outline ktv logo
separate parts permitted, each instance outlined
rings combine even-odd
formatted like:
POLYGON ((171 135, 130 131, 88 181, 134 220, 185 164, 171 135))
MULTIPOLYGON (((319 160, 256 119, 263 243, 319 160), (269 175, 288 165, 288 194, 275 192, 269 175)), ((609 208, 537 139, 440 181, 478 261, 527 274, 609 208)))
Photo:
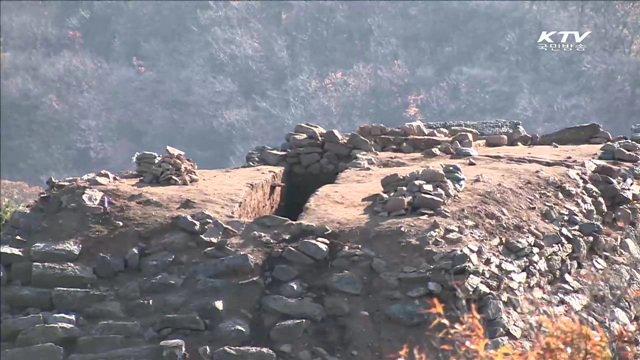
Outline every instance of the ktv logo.
POLYGON ((539 49, 547 51, 549 49, 553 51, 572 51, 574 47, 578 51, 583 51, 586 49, 585 45, 580 44, 591 34, 591 30, 581 34, 577 31, 542 31, 537 42, 539 49), (573 42, 569 42, 570 36, 573 36, 573 42))

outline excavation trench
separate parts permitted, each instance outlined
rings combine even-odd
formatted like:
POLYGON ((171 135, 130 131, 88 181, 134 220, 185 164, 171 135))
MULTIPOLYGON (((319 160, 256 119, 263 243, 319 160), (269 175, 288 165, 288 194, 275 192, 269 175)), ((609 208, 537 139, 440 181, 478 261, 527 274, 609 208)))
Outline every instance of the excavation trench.
POLYGON ((259 181, 250 184, 247 191, 240 201, 232 216, 241 219, 252 220, 261 216, 273 214, 296 221, 304 210, 305 206, 312 194, 324 185, 334 183, 337 177, 337 173, 327 174, 297 174, 290 170, 281 168, 259 181))
POLYGON ((284 173, 284 187, 281 193, 281 198, 279 206, 274 215, 276 215, 288 218, 292 220, 296 221, 304 210, 305 206, 312 195, 321 187, 325 185, 334 183, 337 177, 337 173, 325 174, 296 174, 289 170, 284 173))

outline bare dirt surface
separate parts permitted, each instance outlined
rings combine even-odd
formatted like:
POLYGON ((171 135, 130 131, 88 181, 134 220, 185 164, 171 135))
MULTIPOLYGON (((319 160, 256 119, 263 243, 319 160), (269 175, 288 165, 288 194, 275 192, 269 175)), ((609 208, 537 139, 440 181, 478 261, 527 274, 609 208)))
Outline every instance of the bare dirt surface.
POLYGON ((84 250, 81 259, 91 262, 99 253, 116 254, 123 257, 129 249, 145 238, 150 238, 166 230, 175 215, 205 211, 221 221, 233 219, 249 220, 259 216, 273 213, 279 204, 281 188, 271 187, 271 183, 281 183, 283 168, 265 166, 257 168, 246 168, 215 170, 200 170, 201 180, 189 186, 169 186, 149 185, 140 183, 138 178, 122 179, 107 185, 91 186, 105 193, 108 198, 109 207, 106 213, 94 215, 67 211, 49 215, 45 217, 46 232, 37 232, 29 241, 34 241, 54 242, 76 239, 82 242, 84 250))
MULTIPOLYGON (((530 197, 545 186, 544 176, 566 177, 568 166, 579 166, 582 162, 594 159, 599 147, 587 145, 584 146, 569 146, 557 148, 540 146, 534 148, 518 147, 480 148, 480 156, 475 158, 476 165, 470 166, 467 159, 450 159, 444 156, 426 160, 421 154, 379 153, 378 158, 378 166, 370 170, 348 170, 340 174, 335 184, 325 185, 316 192, 307 204, 301 219, 314 223, 323 223, 335 230, 348 230, 356 228, 378 228, 385 230, 404 226, 408 229, 413 227, 422 228, 431 221, 427 218, 416 217, 384 218, 373 215, 371 204, 382 190, 380 181, 384 176, 398 172, 404 174, 428 166, 440 166, 440 164, 460 164, 467 179, 466 187, 448 207, 452 213, 471 212, 490 214, 505 208, 510 216, 520 217, 541 204, 542 200, 530 197)), ((532 220, 534 226, 544 226, 541 219, 532 220)), ((486 230, 491 230, 494 224, 486 224, 486 230)))
MULTIPOLYGON (((183 212, 180 208, 184 201, 191 200, 195 202, 193 209, 207 211, 217 218, 223 221, 234 218, 249 219, 266 214, 258 211, 251 213, 245 209, 247 200, 255 190, 254 188, 263 183, 271 184, 281 182, 282 168, 264 166, 266 167, 213 170, 199 170, 200 181, 187 186, 180 187, 139 184, 137 179, 124 179, 113 184, 95 188, 111 194, 114 199, 133 199, 127 202, 143 203, 151 204, 156 202, 162 205, 163 215, 172 216, 183 212)), ((123 214, 130 214, 132 218, 151 219, 156 212, 152 210, 153 206, 128 206, 126 202, 122 202, 123 214)))

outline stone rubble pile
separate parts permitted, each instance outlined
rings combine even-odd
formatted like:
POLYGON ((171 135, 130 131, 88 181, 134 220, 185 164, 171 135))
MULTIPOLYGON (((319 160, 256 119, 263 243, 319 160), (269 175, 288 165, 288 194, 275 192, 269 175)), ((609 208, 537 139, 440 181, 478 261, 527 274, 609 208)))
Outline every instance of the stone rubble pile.
MULTIPOLYGON (((610 225, 616 225, 623 228, 632 224, 640 219, 640 206, 638 203, 640 200, 640 188, 634 179, 633 175, 623 169, 614 167, 606 164, 598 164, 591 168, 592 172, 588 175, 587 179, 581 179, 585 184, 584 191, 592 200, 593 209, 600 218, 603 223, 610 225)), ((592 218, 591 211, 588 218, 592 218)))
POLYGON ((136 171, 138 175, 144 176, 152 171, 155 166, 159 161, 161 157, 157 153, 151 152, 144 152, 140 153, 136 153, 134 156, 134 161, 136 165, 136 171))
POLYGON ((602 151, 599 157, 600 160, 614 160, 626 162, 636 163, 640 161, 640 144, 630 140, 620 140, 622 141, 612 142, 604 145, 599 149, 602 151))
POLYGON ((401 216, 415 211, 420 214, 429 214, 445 212, 441 208, 460 191, 464 189, 466 179, 459 165, 445 165, 442 169, 430 167, 414 171, 405 176, 395 173, 384 177, 381 181, 383 192, 378 196, 374 210, 382 216, 401 216))
MULTIPOLYGON (((424 123, 417 121, 416 122, 408 123, 397 129, 390 129, 382 125, 375 124, 371 125, 363 125, 358 129, 358 133, 373 143, 373 148, 377 151, 410 153, 417 152, 422 152, 430 149, 434 149, 448 145, 454 141, 451 137, 464 133, 475 133, 470 129, 463 129, 459 132, 453 131, 451 134, 448 129, 441 128, 429 130, 425 128, 424 123)), ((472 148, 473 143, 465 145, 472 148)))
POLYGON ((82 182, 86 182, 90 185, 98 186, 102 185, 103 186, 110 184, 116 181, 120 180, 119 176, 115 175, 110 172, 106 170, 102 170, 97 173, 92 173, 86 174, 80 177, 70 177, 63 180, 57 180, 51 177, 45 182, 49 190, 58 190, 74 185, 76 185, 82 182))
POLYGON ((438 148, 442 152, 442 145, 446 148, 453 147, 452 151, 443 151, 449 155, 472 156, 467 154, 475 146, 495 146, 518 145, 529 145, 531 141, 531 136, 526 134, 519 122, 503 121, 424 123, 420 121, 414 121, 394 129, 379 124, 363 125, 357 130, 359 134, 373 142, 375 151, 389 151, 409 153, 425 151, 438 148), (457 148, 464 148, 456 153, 457 148), (454 145, 457 140, 460 146, 454 145))
MULTIPOLYGON (((628 237, 617 246, 607 238, 587 200, 581 209, 549 207, 540 214, 557 227, 557 232, 542 234, 532 229, 519 237, 505 238, 496 243, 484 240, 478 246, 467 240, 483 240, 475 223, 467 221, 459 226, 442 226, 436 221, 424 234, 428 247, 423 258, 393 266, 373 250, 330 240, 329 228, 268 215, 247 224, 251 237, 282 245, 260 263, 254 256, 231 249, 226 241, 241 234, 204 211, 173 218, 174 228, 141 247, 132 248, 125 257, 100 254, 93 268, 77 262, 83 248, 79 242, 41 243, 20 247, 2 245, 0 257, 5 304, 2 322, 3 360, 32 358, 85 360, 148 359, 177 359, 189 350, 189 358, 208 360, 233 359, 337 359, 318 345, 317 331, 337 321, 358 326, 353 319, 369 315, 362 300, 376 297, 385 320, 407 327, 430 324, 434 319, 427 313, 425 299, 436 296, 444 301, 475 298, 492 346, 497 347, 524 336, 528 325, 517 300, 533 287, 555 286, 554 294, 541 297, 559 307, 570 307, 597 319, 603 310, 589 301, 583 290, 587 285, 572 279, 578 270, 592 263, 605 267, 607 258, 620 252, 640 256, 636 241, 628 237), (250 345, 257 329, 265 329, 269 335, 260 347, 250 345), (202 249, 202 258, 185 259, 180 250, 202 249), (125 282, 116 287, 103 286, 120 279, 125 282), (442 244, 464 245, 457 249, 442 248, 442 244), (496 254, 493 245, 503 250, 496 254)), ((396 174, 386 178, 385 187, 397 193, 400 187, 452 186, 459 192, 465 182, 460 168, 454 165, 440 169, 419 170, 402 177, 396 174)), ((566 199, 592 199, 597 195, 594 185, 586 183, 582 189, 551 182, 566 199)), ((616 316, 611 326, 630 326, 638 311, 622 303, 614 304, 616 316)), ((321 337, 323 343, 335 348, 344 330, 333 328, 337 336, 321 337)), ((605 204, 619 198, 620 193, 607 193, 605 204)), ((611 171, 601 167, 595 174, 611 171)))
POLYGON ((428 129, 450 129, 455 132, 458 129, 468 129, 473 130, 478 133, 479 136, 504 135, 508 135, 517 133, 526 134, 520 121, 496 119, 497 120, 477 121, 458 121, 436 122, 428 122, 423 125, 428 129))
POLYGON ((246 159, 248 166, 266 165, 287 167, 297 174, 335 174, 349 168, 365 168, 375 164, 375 159, 364 154, 369 152, 388 151, 410 153, 427 151, 435 157, 441 153, 463 157, 468 156, 476 156, 477 152, 473 147, 488 146, 527 145, 531 144, 531 138, 518 122, 497 120, 488 122, 476 122, 425 123, 418 121, 407 123, 396 129, 377 124, 360 126, 357 132, 343 135, 337 130, 326 130, 317 125, 307 123, 297 125, 292 132, 285 136, 285 142, 277 149, 266 146, 258 146, 247 154, 246 159))
MULTIPOLYGON (((109 199, 104 192, 87 185, 106 185, 118 179, 118 177, 113 175, 109 172, 104 170, 97 174, 93 173, 87 174, 81 177, 69 178, 62 180, 56 180, 50 177, 46 182, 49 187, 48 190, 55 192, 58 199, 60 200, 59 205, 59 209, 68 209, 76 211, 81 211, 91 214, 99 214, 105 212, 109 207, 109 199)), ((51 195, 44 194, 41 198, 48 199, 51 195)))
POLYGON ((249 166, 265 165, 276 166, 283 166, 291 169, 296 174, 309 174, 313 175, 324 174, 335 174, 349 167, 364 168, 373 160, 361 155, 372 150, 371 143, 356 133, 352 133, 344 136, 337 130, 331 130, 327 131, 321 127, 313 124, 306 123, 297 125, 292 132, 285 136, 285 141, 279 149, 274 149, 267 146, 258 146, 247 155, 246 160, 249 166), (355 163, 349 164, 355 159, 355 163))
POLYGON ((134 156, 138 174, 142 176, 142 182, 148 184, 173 185, 188 185, 199 180, 196 163, 193 160, 186 157, 184 152, 170 146, 166 146, 166 154, 160 157, 156 153, 148 152, 139 153, 134 156))
MULTIPOLYGON (((285 142, 277 149, 266 146, 257 146, 246 157, 247 166, 267 165, 288 167, 296 174, 335 174, 351 167, 364 168, 374 164, 375 160, 370 156, 362 161, 363 153, 390 152, 412 153, 421 152, 429 159, 443 154, 458 157, 471 157, 479 155, 476 148, 509 146, 601 144, 621 140, 621 136, 615 139, 598 124, 594 123, 569 127, 547 135, 527 134, 519 121, 493 120, 474 122, 440 122, 424 123, 420 121, 409 122, 397 128, 392 128, 379 124, 371 124, 361 125, 356 132, 344 136, 336 130, 327 131, 320 126, 308 123, 297 125, 292 133, 286 135, 285 142)), ((635 155, 628 156, 619 151, 621 157, 634 158, 635 155)), ((640 131, 636 126, 633 131, 640 131)))

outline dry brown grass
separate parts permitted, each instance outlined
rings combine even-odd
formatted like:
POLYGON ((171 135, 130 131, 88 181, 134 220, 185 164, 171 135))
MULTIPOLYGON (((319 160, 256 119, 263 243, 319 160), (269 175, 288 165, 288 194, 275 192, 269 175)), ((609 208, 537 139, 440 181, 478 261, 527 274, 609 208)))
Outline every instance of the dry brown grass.
POLYGON ((427 311, 435 316, 428 333, 434 338, 441 352, 434 356, 416 348, 411 348, 407 343, 399 353, 388 356, 397 360, 428 360, 433 359, 470 360, 536 360, 540 359, 555 360, 605 360, 609 359, 634 360, 635 353, 633 336, 630 331, 622 329, 610 339, 600 326, 591 327, 577 315, 573 316, 532 316, 531 321, 533 334, 529 342, 515 342, 496 349, 491 348, 485 335, 481 316, 473 305, 470 312, 461 315, 459 321, 452 323, 445 317, 444 306, 436 298, 431 301, 431 306, 427 311))
POLYGON ((44 189, 36 186, 32 186, 24 182, 4 180, 0 180, 0 202, 4 204, 8 202, 15 206, 19 206, 29 202, 37 198, 38 196, 44 189))

